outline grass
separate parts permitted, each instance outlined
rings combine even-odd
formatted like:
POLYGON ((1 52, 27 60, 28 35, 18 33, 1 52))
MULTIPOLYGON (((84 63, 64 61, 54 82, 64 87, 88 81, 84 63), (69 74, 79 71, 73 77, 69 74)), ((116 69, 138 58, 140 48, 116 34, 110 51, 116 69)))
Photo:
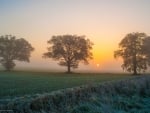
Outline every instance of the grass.
POLYGON ((70 113, 150 113, 150 77, 147 76, 146 78, 142 77, 138 79, 134 79, 127 81, 122 81, 122 82, 118 84, 117 82, 113 84, 112 84, 111 88, 112 86, 111 91, 109 88, 109 94, 108 92, 102 95, 99 93, 95 93, 91 94, 91 95, 87 101, 85 101, 81 102, 72 108, 69 112, 70 113))
POLYGON ((0 72, 0 99, 5 98, 17 96, 30 95, 38 93, 42 93, 49 92, 61 89, 74 87, 77 86, 81 85, 97 83, 107 81, 122 79, 132 77, 131 75, 123 74, 93 74, 89 73, 84 74, 79 73, 73 74, 57 73, 39 72, 19 72, 15 71, 13 72, 0 72))
POLYGON ((89 100, 88 102, 82 103, 81 103, 73 108, 74 109, 70 110, 70 113, 149 113, 150 111, 150 97, 142 97, 138 95, 134 95, 130 97, 118 95, 116 93, 116 96, 112 97, 108 97, 108 96, 104 98, 107 98, 107 100, 101 99, 103 97, 96 97, 95 96, 96 100, 89 100))
MULTIPOLYGON (((36 95, 24 96, 11 99, 0 99, 0 110, 11 110, 16 113, 150 113, 150 76, 148 75, 146 76, 142 76, 134 77, 126 79, 118 80, 118 78, 114 79, 114 81, 88 85, 61 90, 49 93, 40 94, 36 95)), ((82 74, 84 77, 89 76, 91 75, 86 75, 82 74)), ((94 76, 103 76, 98 74, 94 76)), ((58 77, 60 76, 58 73, 58 77)))

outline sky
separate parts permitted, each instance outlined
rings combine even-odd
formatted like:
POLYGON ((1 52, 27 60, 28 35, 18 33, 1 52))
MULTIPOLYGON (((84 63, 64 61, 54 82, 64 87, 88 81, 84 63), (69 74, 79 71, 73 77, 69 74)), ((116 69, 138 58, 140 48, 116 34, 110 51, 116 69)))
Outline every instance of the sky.
POLYGON ((118 49, 118 43, 124 38, 126 34, 134 32, 144 32, 148 35, 150 35, 150 10, 149 3, 150 5, 150 0, 0 0, 0 35, 4 35, 9 34, 16 36, 18 38, 24 38, 31 43, 35 50, 32 54, 30 59, 30 63, 21 62, 17 62, 16 69, 22 69, 45 70, 53 71, 62 70, 66 70, 66 68, 62 67, 57 64, 58 62, 51 59, 43 59, 42 54, 47 51, 48 46, 47 41, 54 35, 62 35, 66 34, 77 35, 84 35, 91 40, 94 44, 92 52, 93 52, 93 60, 90 60, 89 65, 80 64, 78 69, 73 70, 75 71, 103 72, 123 72, 121 68, 122 60, 120 59, 116 60, 113 55, 114 51, 118 49))

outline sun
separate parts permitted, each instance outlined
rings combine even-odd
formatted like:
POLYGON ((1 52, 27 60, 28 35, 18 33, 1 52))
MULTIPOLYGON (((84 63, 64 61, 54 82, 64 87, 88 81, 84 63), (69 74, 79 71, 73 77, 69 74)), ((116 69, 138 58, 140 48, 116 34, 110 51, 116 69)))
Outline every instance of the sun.
POLYGON ((98 67, 101 65, 97 64, 95 65, 98 67))

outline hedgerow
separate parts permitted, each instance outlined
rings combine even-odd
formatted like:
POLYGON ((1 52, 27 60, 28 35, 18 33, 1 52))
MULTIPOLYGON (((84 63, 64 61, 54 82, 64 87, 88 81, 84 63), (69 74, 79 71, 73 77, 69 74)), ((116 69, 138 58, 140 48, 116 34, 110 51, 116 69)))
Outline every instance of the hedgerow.
POLYGON ((32 96, 17 97, 12 99, 8 99, 0 100, 0 110, 13 110, 14 113, 117 113, 129 113, 127 112, 134 113, 146 113, 150 112, 150 76, 139 76, 141 77, 136 77, 128 79, 126 79, 118 81, 107 82, 98 84, 92 84, 78 87, 61 90, 50 93, 40 94, 30 95, 32 96))

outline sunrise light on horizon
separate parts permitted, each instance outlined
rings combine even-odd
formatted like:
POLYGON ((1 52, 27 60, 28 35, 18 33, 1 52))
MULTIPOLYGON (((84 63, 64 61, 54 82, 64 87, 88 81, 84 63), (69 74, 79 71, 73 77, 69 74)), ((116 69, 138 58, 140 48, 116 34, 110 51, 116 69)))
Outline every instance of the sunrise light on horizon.
MULTIPOLYGON (((16 36, 18 38, 24 38, 30 42, 35 49, 30 60, 30 63, 19 62, 15 69, 19 68, 51 70, 65 70, 66 67, 62 67, 58 65, 58 62, 51 59, 43 59, 42 57, 43 53, 47 51, 48 46, 47 41, 54 35, 63 35, 67 34, 83 36, 84 34, 88 38, 94 43, 92 53, 93 51, 93 59, 89 63, 89 65, 85 65, 81 64, 78 66, 81 68, 75 70, 79 71, 108 72, 123 72, 121 68, 122 60, 118 58, 118 60, 114 59, 114 52, 118 47, 118 43, 124 38, 126 34, 134 32, 144 32, 150 36, 150 22, 149 24, 150 16, 149 12, 150 10, 150 6, 149 8, 150 0, 35 0, 0 0, 0 35, 4 35, 9 34, 16 36)), ((0 68, 2 67, 0 64, 0 68)))

